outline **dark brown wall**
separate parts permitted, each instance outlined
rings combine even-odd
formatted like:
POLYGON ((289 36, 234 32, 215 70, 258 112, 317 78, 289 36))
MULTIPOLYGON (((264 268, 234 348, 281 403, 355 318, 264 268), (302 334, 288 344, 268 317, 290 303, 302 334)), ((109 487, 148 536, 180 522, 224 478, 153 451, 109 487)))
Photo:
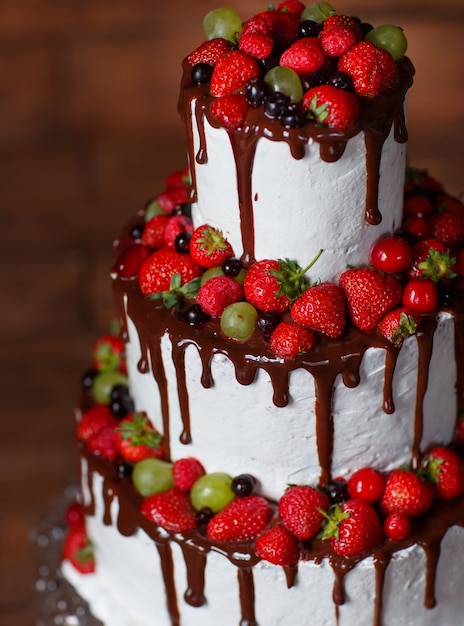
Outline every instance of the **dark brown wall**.
MULTIPOLYGON (((72 412, 80 370, 86 365, 92 341, 100 330, 105 330, 112 313, 107 274, 110 258, 110 243, 122 221, 149 196, 161 190, 166 174, 184 165, 184 135, 176 111, 181 59, 203 38, 201 21, 205 13, 219 4, 210 0, 0 0, 0 295, 0 499, 0 560, 0 622, 13 626, 27 624, 32 576, 27 531, 72 476, 72 412)), ((402 24, 410 43, 409 52, 417 68, 416 83, 409 100, 410 157, 415 165, 427 167, 455 193, 462 191, 464 116, 464 6, 462 0, 333 1, 339 12, 362 15, 368 22, 402 24)), ((244 18, 267 7, 266 0, 233 1, 244 18)))

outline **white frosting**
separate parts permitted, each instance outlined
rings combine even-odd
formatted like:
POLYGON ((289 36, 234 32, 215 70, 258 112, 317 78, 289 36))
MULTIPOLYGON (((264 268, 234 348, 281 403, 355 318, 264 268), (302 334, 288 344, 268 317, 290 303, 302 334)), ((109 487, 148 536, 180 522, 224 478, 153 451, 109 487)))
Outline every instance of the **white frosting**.
MULTIPOLYGON (((171 626, 158 553, 155 545, 142 530, 130 537, 123 537, 114 526, 103 525, 102 477, 95 473, 93 477, 96 502, 96 515, 88 519, 89 531, 96 551, 97 569, 95 574, 79 575, 67 561, 63 565, 63 574, 89 603, 93 614, 107 626, 171 626)), ((253 569, 256 620, 263 626, 284 626, 310 623, 319 626, 366 626, 373 624, 376 570, 372 558, 365 558, 347 574, 344 583, 346 598, 345 604, 339 607, 339 618, 337 623, 333 599, 334 573, 327 559, 316 565, 313 561, 299 563, 296 584, 288 590, 283 569, 260 561, 253 569)), ((387 568, 382 601, 382 626, 456 626, 461 623, 464 612, 464 597, 459 588, 462 566, 461 552, 464 547, 464 528, 451 527, 442 541, 435 586, 436 608, 428 609, 424 606, 426 567, 424 550, 417 545, 397 552, 387 568)), ((182 626, 237 626, 240 622, 239 593, 236 568, 223 555, 213 552, 208 553, 205 576, 205 593, 208 604, 198 608, 190 607, 182 598, 187 587, 185 562, 180 547, 172 543, 177 599, 182 626)), ((115 499, 112 505, 112 519, 116 519, 119 502, 115 499)), ((89 494, 84 492, 85 501, 89 502, 89 494)))
MULTIPOLYGON (((174 460, 187 456, 197 456, 208 471, 224 471, 232 475, 249 472, 260 481, 263 494, 276 500, 282 495, 288 483, 317 485, 321 470, 317 452, 314 380, 310 374, 301 369, 292 373, 290 379, 290 403, 284 408, 274 406, 272 384, 266 372, 260 371, 253 384, 245 386, 237 382, 233 365, 225 355, 215 355, 211 366, 214 385, 206 390, 201 383, 202 366, 197 350, 194 346, 187 347, 185 365, 189 402, 192 444, 186 445, 179 440, 183 430, 175 372, 171 354, 171 343, 167 334, 162 339, 162 355, 168 383, 171 456, 174 460)), ((418 370, 418 347, 416 337, 410 337, 404 343, 397 362, 393 384, 394 414, 386 414, 382 408, 386 351, 380 348, 368 348, 361 365, 359 386, 347 388, 341 379, 337 379, 333 396, 334 442, 332 475, 348 477, 356 468, 371 465, 383 471, 409 463, 413 444, 418 370)), ((422 446, 423 450, 433 443, 449 443, 453 435, 456 411, 456 365, 454 357, 454 316, 442 312, 434 338, 434 346, 429 375, 431 384, 425 395, 422 446)), ((135 327, 129 319, 130 342, 126 346, 132 395, 138 410, 145 410, 159 430, 163 430, 160 395, 152 373, 141 374, 136 367, 140 357, 140 347, 135 327)))
MULTIPOLYGON (((320 158, 319 145, 310 139, 303 159, 298 160, 293 157, 287 142, 259 139, 252 171, 252 188, 256 259, 268 259, 288 258, 298 261, 305 268, 321 248, 325 252, 311 271, 311 279, 334 280, 349 266, 365 265, 374 242, 383 235, 395 231, 401 223, 405 161, 405 145, 395 141, 392 130, 383 147, 379 182, 379 210, 384 219, 376 227, 365 222, 366 186, 366 147, 362 131, 349 141, 342 158, 330 164, 320 158)), ((205 119, 206 150, 208 158, 206 164, 190 163, 195 169, 198 202, 192 205, 192 216, 195 226, 207 223, 221 229, 232 244, 236 256, 240 257, 243 251, 238 198, 236 166, 229 136, 223 128, 214 129, 205 119)), ((194 153, 198 152, 200 146, 197 126, 193 123, 194 153)))

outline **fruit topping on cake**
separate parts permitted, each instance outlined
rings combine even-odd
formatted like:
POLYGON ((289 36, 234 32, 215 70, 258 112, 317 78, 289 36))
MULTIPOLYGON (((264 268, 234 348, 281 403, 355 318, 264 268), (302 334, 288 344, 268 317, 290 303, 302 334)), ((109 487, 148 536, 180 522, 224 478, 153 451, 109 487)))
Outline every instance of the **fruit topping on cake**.
POLYGON ((146 458, 162 458, 164 454, 162 443, 162 437, 145 414, 141 412, 136 412, 120 420, 116 430, 116 445, 120 454, 124 460, 133 463, 140 461, 146 458))
POLYGON ((278 509, 284 525, 288 528, 297 539, 309 539, 313 537, 320 531, 324 519, 324 512, 328 511, 330 503, 328 496, 321 491, 310 486, 302 486, 290 486, 281 497, 278 504, 278 509))
POLYGON ((64 560, 69 561, 78 572, 82 574, 92 574, 95 570, 95 559, 92 545, 87 534, 85 526, 81 525, 71 526, 67 531, 64 539, 62 551, 64 560))

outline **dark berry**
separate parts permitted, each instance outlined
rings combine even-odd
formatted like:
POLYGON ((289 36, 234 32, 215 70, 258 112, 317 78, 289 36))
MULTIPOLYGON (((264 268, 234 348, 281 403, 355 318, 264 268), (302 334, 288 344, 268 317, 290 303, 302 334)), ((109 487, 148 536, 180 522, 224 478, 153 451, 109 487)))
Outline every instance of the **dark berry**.
POLYGON ((188 232, 180 232, 176 237, 174 243, 175 248, 177 252, 184 253, 188 253, 189 251, 190 241, 192 234, 188 232))
POLYGON ((438 295, 439 303, 443 306, 447 307, 452 305, 454 300, 454 296, 452 287, 448 284, 441 281, 437 285, 438 291, 438 295))
POLYGON ((265 112, 266 116, 272 119, 276 119, 280 117, 290 102, 290 98, 286 95, 279 92, 275 92, 268 97, 265 101, 265 112))
POLYGON ((139 243, 134 243, 123 250, 118 256, 113 266, 113 270, 120 278, 133 278, 138 275, 143 262, 151 253, 149 248, 139 243))
POLYGON ((331 74, 328 79, 328 84, 340 89, 352 92, 354 91, 353 81, 349 75, 345 73, 340 71, 336 71, 331 74))
POLYGON ((123 385, 117 385, 111 389, 109 407, 110 411, 115 418, 122 418, 133 412, 135 408, 127 386, 123 385))
POLYGON ((305 20, 300 22, 297 29, 297 33, 299 38, 310 37, 318 37, 323 27, 323 23, 318 23, 312 20, 305 20))
POLYGON ((247 474, 242 474, 233 478, 231 488, 233 492, 236 495, 240 497, 247 497, 252 493, 255 486, 255 479, 251 475, 247 474))
POLYGON ((182 215, 190 218, 191 220, 191 204, 189 203, 185 203, 181 204, 177 204, 172 211, 172 216, 178 215, 182 215))
POLYGON ((137 224, 133 225, 130 231, 130 236, 133 240, 138 241, 141 239, 143 232, 144 228, 144 224, 137 224))
POLYGON ((188 308, 182 316, 187 323, 192 326, 202 326, 207 323, 210 318, 210 316, 203 310, 199 304, 194 304, 188 308))
POLYGON ((281 321, 281 317, 278 313, 272 312, 261 312, 258 316, 257 324, 260 330, 266 335, 270 336, 275 329, 281 321))
POLYGON ((203 507, 197 512, 196 517, 197 523, 200 525, 206 525, 211 520, 214 515, 214 514, 211 508, 207 507, 203 507))
POLYGON ((322 490, 330 499, 332 504, 334 504, 346 501, 349 499, 349 494, 348 489, 347 482, 343 480, 333 480, 323 487, 322 486, 322 490))
POLYGON ((242 268, 242 264, 240 260, 234 257, 225 260, 222 264, 222 270, 225 275, 234 278, 238 276, 242 268))
POLYGON ((280 117, 280 119, 283 125, 288 128, 298 128, 304 125, 306 121, 306 112, 301 103, 290 103, 283 112, 280 117))
POLYGON ((263 80, 258 77, 254 77, 246 83, 245 92, 246 98, 248 103, 253 107, 257 107, 262 105, 268 93, 268 86, 263 80))
POLYGON ((120 462, 118 465, 118 475, 122 478, 126 477, 130 477, 132 475, 133 467, 131 464, 124 462, 120 462))
POLYGON ((270 55, 266 58, 260 61, 260 65, 261 65, 265 73, 274 67, 279 65, 280 58, 284 50, 284 48, 276 41, 270 55))
POLYGON ((191 72, 191 78, 194 83, 199 84, 204 84, 210 82, 214 68, 210 64, 204 63, 198 63, 192 67, 191 72))
POLYGON ((327 84, 329 79, 330 75, 326 70, 321 69, 314 72, 303 78, 302 81, 304 92, 311 88, 326 84, 327 84))
POLYGON ((360 27, 362 39, 374 28, 372 24, 363 22, 362 21, 359 25, 360 27))
POLYGON ((96 376, 98 373, 98 371, 94 369, 88 369, 82 376, 81 381, 82 387, 86 390, 91 390, 93 385, 94 380, 96 376))

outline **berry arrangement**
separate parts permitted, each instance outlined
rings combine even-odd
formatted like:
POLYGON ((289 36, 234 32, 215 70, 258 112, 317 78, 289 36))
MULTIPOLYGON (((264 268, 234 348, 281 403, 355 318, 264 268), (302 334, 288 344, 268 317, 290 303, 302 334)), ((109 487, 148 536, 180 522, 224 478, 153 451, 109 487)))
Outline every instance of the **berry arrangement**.
POLYGON ((328 2, 316 2, 307 6, 296 0, 285 0, 276 6, 255 15, 243 23, 237 12, 229 8, 218 8, 208 13, 204 20, 204 31, 208 39, 188 55, 186 61, 190 69, 190 77, 192 85, 209 86, 209 93, 212 97, 211 114, 227 129, 239 129, 245 125, 248 110, 261 107, 268 118, 279 120, 285 128, 299 128, 307 122, 343 131, 356 122, 360 113, 360 103, 363 98, 374 98, 397 89, 399 81, 398 61, 403 58, 407 48, 407 41, 402 29, 391 25, 373 26, 353 17, 338 14, 328 2))
MULTIPOLYGON (((325 260, 322 249, 304 269, 291 259, 263 259, 254 261, 248 268, 243 267, 223 233, 217 228, 207 224, 193 228, 189 202, 176 203, 178 198, 188 198, 188 176, 186 171, 176 172, 167 179, 165 191, 149 203, 125 237, 117 242, 113 276, 122 279, 138 280, 141 292, 150 300, 163 302, 172 314, 191 326, 203 329, 211 319, 219 319, 220 331, 227 340, 244 343, 260 334, 274 358, 285 360, 299 358, 316 348, 320 340, 338 340, 353 328, 366 333, 375 333, 398 348, 407 337, 420 330, 423 317, 436 315, 439 309, 452 304, 454 279, 464 275, 464 206, 460 200, 444 192, 440 184, 424 172, 408 168, 405 187, 404 220, 398 231, 375 242, 365 266, 347 268, 335 282, 321 282, 310 277, 325 260), (417 219, 423 224, 419 230, 415 227, 417 219)), ((98 358, 105 363, 106 374, 99 377, 98 400, 106 397, 105 378, 125 380, 125 370, 109 364, 112 347, 103 345, 98 358)), ((121 346, 114 348, 116 362, 121 346)))
MULTIPOLYGON (((142 500, 140 512, 143 517, 172 534, 197 532, 214 543, 252 542, 255 556, 274 565, 293 566, 311 549, 312 542, 322 542, 333 553, 342 557, 358 557, 368 554, 384 542, 401 542, 411 535, 417 518, 433 510, 435 503, 452 500, 464 494, 464 458, 458 451, 462 442, 462 428, 459 423, 456 432, 456 448, 437 446, 424 453, 416 469, 397 468, 385 473, 371 467, 363 467, 346 477, 339 477, 324 486, 289 485, 277 502, 271 502, 261 495, 258 480, 246 472, 234 477, 223 471, 208 472, 198 458, 184 457, 173 461, 166 459, 162 436, 143 412, 134 412, 130 402, 125 403, 126 411, 113 398, 130 397, 128 387, 118 384, 111 390, 108 403, 92 405, 80 418, 76 428, 77 436, 90 454, 117 465, 121 480, 130 480, 142 500)), ((92 549, 85 530, 85 518, 82 504, 71 504, 66 514, 67 532, 63 554, 81 573, 91 573, 96 569, 92 549)), ((92 384, 102 372, 91 370, 83 378, 84 389, 92 399, 92 384)), ((124 354, 120 352, 122 369, 124 354)))

